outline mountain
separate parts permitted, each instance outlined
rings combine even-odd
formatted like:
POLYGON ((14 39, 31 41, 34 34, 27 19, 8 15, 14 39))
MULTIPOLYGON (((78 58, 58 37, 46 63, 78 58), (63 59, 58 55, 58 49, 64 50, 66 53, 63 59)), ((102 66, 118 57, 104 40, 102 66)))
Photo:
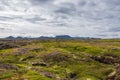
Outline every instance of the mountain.
POLYGON ((8 36, 7 39, 14 39, 14 37, 12 36, 8 36))
POLYGON ((61 39, 71 39, 72 37, 68 35, 58 35, 54 38, 61 39))
POLYGON ((48 39, 53 38, 53 37, 42 36, 38 38, 42 39, 48 39))

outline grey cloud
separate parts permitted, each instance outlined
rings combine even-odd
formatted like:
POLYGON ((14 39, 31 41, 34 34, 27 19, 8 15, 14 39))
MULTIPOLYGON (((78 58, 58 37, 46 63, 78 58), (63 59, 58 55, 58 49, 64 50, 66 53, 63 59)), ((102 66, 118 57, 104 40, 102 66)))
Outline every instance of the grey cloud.
POLYGON ((53 23, 55 24, 51 24, 57 27, 68 27, 68 24, 66 23, 53 23))
POLYGON ((110 32, 120 32, 120 27, 113 27, 108 30, 110 32))
POLYGON ((107 37, 109 35, 105 34, 94 34, 101 37, 107 37))
POLYGON ((34 5, 42 5, 40 4, 46 5, 46 4, 51 2, 55 0, 30 0, 30 2, 34 5))
POLYGON ((5 28, 0 28, 0 30, 5 30, 5 28))
POLYGON ((0 27, 0 31, 11 31, 12 29, 6 27, 4 28, 5 27, 0 27))
POLYGON ((8 2, 5 1, 7 0, 0 0, 0 10, 3 11, 5 10, 6 6, 8 6, 8 2))
POLYGON ((119 36, 119 34, 112 34, 112 36, 120 37, 119 36))
POLYGON ((1 0, 1 3, 6 6, 11 6, 9 5, 11 1, 5 0, 1 0))
POLYGON ((103 38, 110 37, 119 37, 119 35, 117 34, 94 34, 96 35, 103 38))
POLYGON ((33 23, 37 23, 39 21, 45 21, 46 19, 45 18, 35 17, 34 18, 24 19, 27 21, 33 23))
POLYGON ((89 6, 90 7, 96 7, 98 4, 98 0, 95 1, 95 0, 90 1, 86 0, 79 0, 78 5, 81 7, 89 6))
POLYGON ((120 5, 120 1, 118 0, 105 0, 105 2, 111 5, 116 5, 116 6, 120 5))
POLYGON ((58 24, 56 25, 58 26, 67 26, 66 23, 60 23, 58 24))
POLYGON ((46 23, 48 23, 48 25, 51 25, 57 27, 68 27, 68 24, 66 22, 58 21, 51 21, 46 23))
POLYGON ((0 20, 5 21, 10 20, 15 18, 10 17, 0 16, 0 20))
POLYGON ((79 6, 83 6, 82 7, 86 5, 88 3, 84 0, 81 0, 78 2, 79 6))
POLYGON ((55 13, 58 13, 70 15, 74 15, 75 12, 76 14, 76 8, 74 4, 70 3, 66 3, 62 4, 56 11, 55 9, 55 13))

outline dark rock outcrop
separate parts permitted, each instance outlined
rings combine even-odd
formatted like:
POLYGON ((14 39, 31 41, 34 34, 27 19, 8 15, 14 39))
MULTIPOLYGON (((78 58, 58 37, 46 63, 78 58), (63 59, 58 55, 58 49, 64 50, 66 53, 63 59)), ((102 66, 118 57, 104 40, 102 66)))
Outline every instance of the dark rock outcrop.
POLYGON ((5 49, 7 49, 19 47, 19 46, 13 43, 1 43, 0 46, 0 50, 5 49))
POLYGON ((55 62, 60 62, 68 60, 70 57, 69 55, 61 53, 62 52, 57 52, 53 53, 47 54, 43 56, 43 61, 46 62, 52 61, 55 62))
POLYGON ((2 63, 1 65, 0 63, 0 69, 4 69, 13 70, 17 70, 19 68, 15 66, 14 65, 2 63))
POLYGON ((34 62, 33 61, 32 66, 46 66, 48 65, 44 62, 34 62))
POLYGON ((120 56, 113 55, 107 54, 106 55, 98 56, 91 56, 92 59, 101 63, 108 64, 113 64, 120 63, 120 56))
POLYGON ((34 58, 34 56, 28 56, 24 58, 19 59, 21 60, 19 61, 25 61, 29 59, 34 58))

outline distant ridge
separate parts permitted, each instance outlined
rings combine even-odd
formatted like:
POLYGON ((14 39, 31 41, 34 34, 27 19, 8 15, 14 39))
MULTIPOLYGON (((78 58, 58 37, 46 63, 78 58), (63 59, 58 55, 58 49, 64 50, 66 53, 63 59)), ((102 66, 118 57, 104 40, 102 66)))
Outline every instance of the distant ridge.
POLYGON ((65 39, 63 38, 68 39, 73 38, 71 36, 67 35, 58 35, 54 38, 59 38, 57 39, 61 38, 59 39, 65 39))
POLYGON ((5 38, 7 39, 101 39, 99 38, 86 37, 72 37, 68 35, 57 35, 54 37, 42 36, 34 38, 29 37, 25 37, 19 36, 15 37, 11 36, 5 38))
POLYGON ((38 37, 41 39, 48 39, 53 38, 55 37, 51 37, 43 36, 38 37))

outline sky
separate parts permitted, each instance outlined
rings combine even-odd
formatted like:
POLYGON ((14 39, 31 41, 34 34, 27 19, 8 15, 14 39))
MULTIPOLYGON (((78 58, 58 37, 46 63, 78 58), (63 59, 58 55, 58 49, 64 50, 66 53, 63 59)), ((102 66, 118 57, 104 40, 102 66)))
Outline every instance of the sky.
POLYGON ((66 35, 81 37, 90 37, 109 38, 120 38, 120 0, 0 0, 0 37, 14 36, 33 37, 45 36, 66 35))

